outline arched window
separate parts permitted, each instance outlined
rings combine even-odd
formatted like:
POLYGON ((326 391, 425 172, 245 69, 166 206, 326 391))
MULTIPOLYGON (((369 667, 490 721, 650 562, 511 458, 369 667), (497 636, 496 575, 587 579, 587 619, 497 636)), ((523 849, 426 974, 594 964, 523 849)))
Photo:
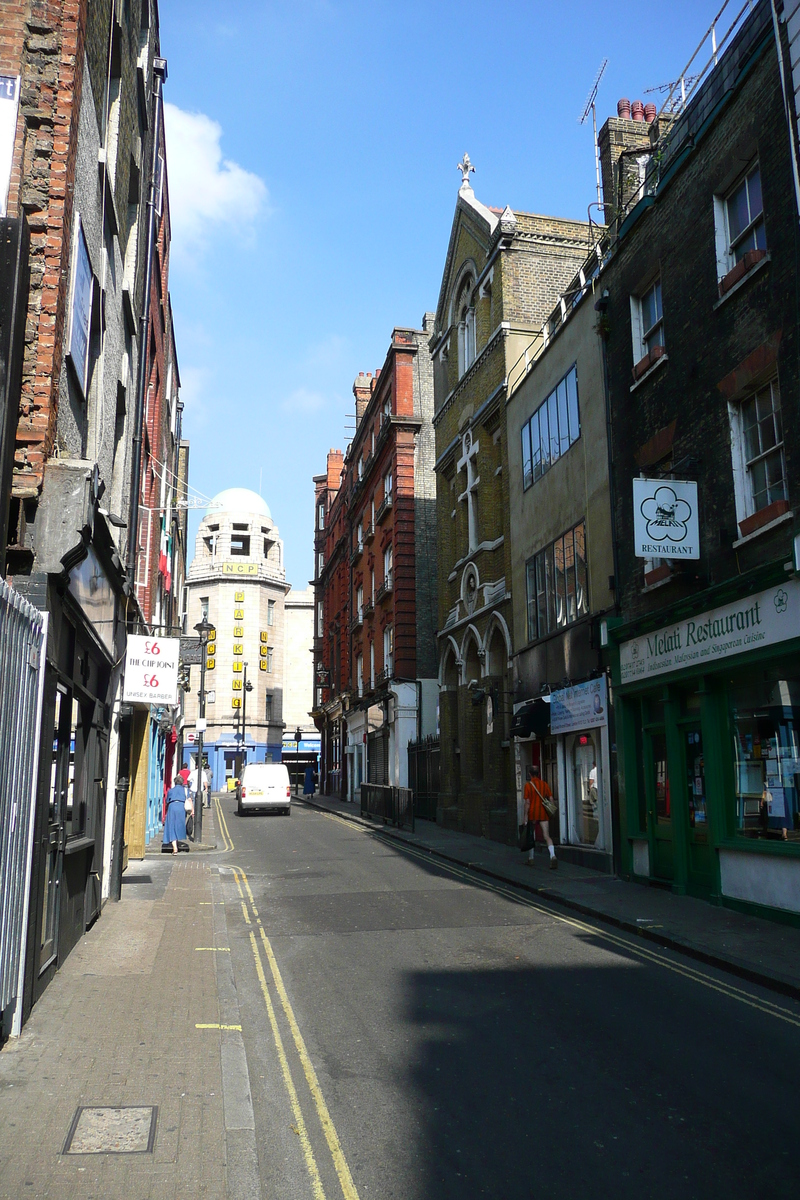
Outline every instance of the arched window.
POLYGON ((476 356, 476 335, 475 312, 472 296, 474 281, 470 274, 463 282, 459 290, 458 301, 456 307, 458 326, 458 344, 459 378, 467 371, 474 361, 476 356))

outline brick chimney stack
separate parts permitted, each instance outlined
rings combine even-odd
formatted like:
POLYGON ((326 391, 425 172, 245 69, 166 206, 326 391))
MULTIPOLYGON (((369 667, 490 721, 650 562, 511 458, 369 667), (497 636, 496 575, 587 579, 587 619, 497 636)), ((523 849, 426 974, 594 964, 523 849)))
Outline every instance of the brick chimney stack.
POLYGON ((617 206, 620 199, 623 211, 635 195, 641 184, 640 164, 638 159, 643 157, 646 164, 652 146, 651 125, 655 113, 648 113, 649 121, 644 118, 644 106, 636 100, 632 105, 626 100, 621 100, 618 105, 618 117, 608 119, 599 131, 598 138, 601 166, 605 221, 609 226, 617 215, 617 206), (636 118, 630 115, 636 108, 636 118), (642 151, 639 156, 634 153, 638 150, 642 151))
POLYGON ((339 489, 343 467, 343 451, 331 448, 327 456, 327 488, 329 492, 336 491, 339 489))
POLYGON ((356 429, 360 423, 370 399, 374 388, 375 380, 370 372, 360 372, 353 385, 353 393, 355 398, 356 408, 356 429))

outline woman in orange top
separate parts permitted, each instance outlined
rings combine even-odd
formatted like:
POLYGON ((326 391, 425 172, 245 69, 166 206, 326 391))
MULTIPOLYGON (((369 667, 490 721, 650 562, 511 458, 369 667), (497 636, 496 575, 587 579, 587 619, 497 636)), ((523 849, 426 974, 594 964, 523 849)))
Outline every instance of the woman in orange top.
MULTIPOLYGON (((544 803, 544 799, 553 800, 552 792, 547 782, 541 779, 539 764, 533 764, 527 771, 528 779, 525 785, 523 797, 527 803, 528 821, 539 825, 548 848, 551 869, 557 868, 554 845, 549 833, 549 813, 544 803)), ((534 866, 534 847, 529 850, 527 866, 534 866)))

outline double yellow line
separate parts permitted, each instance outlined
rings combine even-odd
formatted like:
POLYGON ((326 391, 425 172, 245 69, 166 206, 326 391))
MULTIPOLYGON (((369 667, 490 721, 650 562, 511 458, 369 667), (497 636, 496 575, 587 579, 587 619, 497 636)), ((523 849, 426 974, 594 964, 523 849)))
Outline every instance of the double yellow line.
POLYGON ((219 828, 223 841, 223 847, 224 851, 232 851, 234 848, 234 844, 228 830, 227 822, 220 802, 219 797, 214 797, 216 812, 219 824, 219 828))
POLYGON ((299 1137, 315 1200, 325 1200, 325 1194, 319 1170, 291 1071, 256 936, 253 930, 242 885, 246 891, 250 909, 256 924, 273 984, 288 1024, 310 1094, 333 1162, 344 1200, 360 1200, 321 1089, 320 1084, 293 1011, 271 944, 264 930, 246 874, 240 867, 233 867, 233 874, 239 894, 246 923, 251 926, 250 939, 256 969, 279 1061, 295 1124, 294 1128, 299 1137))
MULTIPOLYGON (((473 872, 437 858, 430 853, 409 844, 392 839, 392 843, 397 849, 415 859, 428 865, 435 863, 439 868, 455 877, 536 911, 556 922, 609 944, 648 963, 672 972, 757 1010, 794 1026, 800 1028, 800 1015, 764 997, 756 996, 724 980, 716 978, 687 964, 669 959, 664 952, 636 942, 599 926, 589 924, 576 918, 562 915, 509 886, 496 883, 473 872)), ((353 828, 353 824, 333 814, 325 814, 336 820, 353 828)), ((378 831, 363 830, 373 836, 386 837, 378 831)))

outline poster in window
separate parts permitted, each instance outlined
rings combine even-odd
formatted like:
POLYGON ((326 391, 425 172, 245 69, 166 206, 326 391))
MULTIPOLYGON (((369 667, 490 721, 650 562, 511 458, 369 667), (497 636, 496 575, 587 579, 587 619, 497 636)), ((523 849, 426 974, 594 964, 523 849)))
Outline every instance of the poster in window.
POLYGON ((70 309, 69 353, 82 393, 86 396, 93 279, 90 259, 81 220, 79 216, 76 220, 76 234, 74 242, 73 270, 70 309))

